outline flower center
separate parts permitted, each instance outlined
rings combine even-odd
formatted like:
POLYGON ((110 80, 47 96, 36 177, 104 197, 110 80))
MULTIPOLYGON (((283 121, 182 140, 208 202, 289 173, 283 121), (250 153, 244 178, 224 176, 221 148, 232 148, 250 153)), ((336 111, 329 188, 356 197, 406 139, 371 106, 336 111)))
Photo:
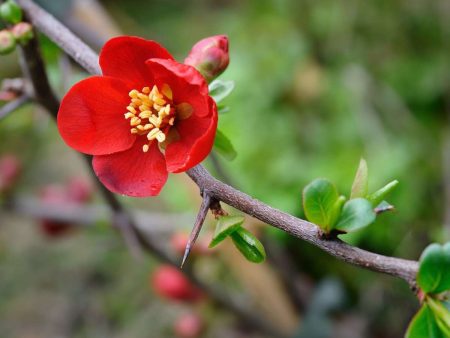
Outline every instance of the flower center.
POLYGON ((173 104, 172 89, 165 83, 160 90, 155 84, 152 89, 145 87, 140 91, 134 89, 129 92, 131 100, 129 104, 126 108, 128 112, 124 114, 125 119, 129 120, 131 128, 130 133, 138 135, 146 135, 149 143, 142 146, 143 152, 147 152, 151 144, 155 139, 160 143, 165 141, 170 127, 174 125, 176 114, 176 110, 173 104))

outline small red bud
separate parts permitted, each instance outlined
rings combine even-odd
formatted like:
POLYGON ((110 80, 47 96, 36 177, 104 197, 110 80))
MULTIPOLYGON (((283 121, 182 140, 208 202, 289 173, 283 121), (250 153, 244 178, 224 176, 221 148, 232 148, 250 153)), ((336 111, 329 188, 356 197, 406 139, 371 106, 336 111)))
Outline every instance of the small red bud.
POLYGON ((221 74, 227 67, 229 63, 228 42, 228 38, 224 35, 218 35, 202 39, 194 45, 184 63, 192 66, 198 70, 203 75, 207 82, 210 82, 221 74))
POLYGON ((9 191, 13 187, 21 173, 21 164, 17 157, 13 155, 5 155, 0 158, 0 193, 9 191))
POLYGON ((204 323, 201 317, 194 313, 187 313, 180 316, 176 321, 174 327, 174 331, 176 336, 180 338, 195 338, 200 336, 204 328, 204 323))
MULTIPOLYGON (((53 207, 57 207, 63 205, 68 202, 68 198, 67 193, 63 187, 58 185, 46 185, 40 192, 39 197, 42 202, 49 205, 53 207)), ((71 224, 64 222, 55 221, 47 219, 40 220, 40 226, 42 233, 50 238, 57 238, 62 236, 69 232, 72 228, 71 224)))
POLYGON ((202 298, 202 294, 200 290, 191 283, 178 269, 168 265, 162 265, 154 271, 150 281, 154 291, 162 297, 170 300, 190 302, 194 302, 202 298))
POLYGON ((20 22, 12 27, 11 32, 16 40, 21 43, 24 44, 26 43, 33 38, 34 34, 32 25, 26 22, 20 22))
POLYGON ((82 178, 78 177, 73 177, 69 182, 67 187, 67 191, 69 199, 75 202, 82 203, 88 202, 92 197, 93 193, 93 189, 90 183, 86 180, 82 178))
POLYGON ((12 33, 7 30, 1 30, 0 33, 0 54, 3 55, 10 53, 14 50, 16 45, 16 41, 12 33))

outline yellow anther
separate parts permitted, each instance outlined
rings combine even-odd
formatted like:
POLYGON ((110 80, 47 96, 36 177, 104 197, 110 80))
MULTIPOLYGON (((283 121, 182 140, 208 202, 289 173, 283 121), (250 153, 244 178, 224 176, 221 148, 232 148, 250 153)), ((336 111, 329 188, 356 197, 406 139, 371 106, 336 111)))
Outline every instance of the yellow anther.
POLYGON ((171 88, 166 84, 164 84, 161 91, 169 100, 172 100, 173 98, 173 96, 171 88))
POLYGON ((140 131, 144 131, 145 130, 143 125, 139 125, 135 127, 140 131))
POLYGON ((150 92, 150 88, 149 87, 145 87, 142 89, 142 93, 147 94, 151 93, 150 92))
POLYGON ((171 119, 170 117, 169 124, 169 125, 173 126, 174 125, 174 121, 175 119, 173 116, 171 119))
POLYGON ((138 132, 139 131, 135 128, 133 128, 129 131, 131 131, 131 134, 137 134, 138 132))
POLYGON ((159 142, 164 142, 166 138, 165 134, 163 132, 159 132, 156 136, 156 138, 158 141, 159 142))
POLYGON ((152 124, 148 124, 144 125, 144 130, 149 130, 154 127, 152 124))
POLYGON ((159 128, 155 128, 153 129, 147 134, 147 138, 148 140, 152 140, 156 138, 156 136, 160 131, 160 129, 159 128))
POLYGON ((130 121, 130 125, 132 126, 136 126, 140 124, 141 123, 141 119, 140 119, 137 117, 133 117, 130 121))
POLYGON ((143 145, 142 149, 144 153, 148 152, 149 148, 149 146, 150 145, 147 144, 143 145))
POLYGON ((152 114, 152 112, 148 110, 145 110, 141 112, 138 116, 143 119, 148 119, 152 114))
POLYGON ((153 106, 153 108, 157 111, 161 110, 162 108, 162 106, 157 104, 158 103, 154 103, 153 106))
POLYGON ((137 98, 137 97, 139 93, 136 89, 134 89, 129 92, 129 96, 132 98, 137 98))
POLYGON ((136 114, 136 110, 133 106, 129 105, 126 109, 130 112, 134 114, 136 114))
POLYGON ((135 114, 131 113, 132 112, 128 112, 124 114, 125 119, 129 119, 130 118, 135 117, 135 114))
POLYGON ((132 99, 131 101, 134 106, 137 107, 142 104, 142 101, 139 99, 132 99))
POLYGON ((140 106, 139 105, 139 110, 142 111, 146 111, 150 109, 150 107, 148 105, 144 104, 140 106))
POLYGON ((153 115, 149 117, 149 122, 150 122, 157 127, 159 127, 161 124, 162 120, 158 117, 157 117, 154 115, 153 115))
POLYGON ((155 94, 159 94, 159 93, 158 89, 156 85, 155 84, 152 88, 151 92, 149 93, 149 97, 152 98, 155 94))
POLYGON ((154 103, 159 104, 157 105, 163 106, 167 103, 166 102, 163 98, 160 97, 158 97, 154 99, 154 103))

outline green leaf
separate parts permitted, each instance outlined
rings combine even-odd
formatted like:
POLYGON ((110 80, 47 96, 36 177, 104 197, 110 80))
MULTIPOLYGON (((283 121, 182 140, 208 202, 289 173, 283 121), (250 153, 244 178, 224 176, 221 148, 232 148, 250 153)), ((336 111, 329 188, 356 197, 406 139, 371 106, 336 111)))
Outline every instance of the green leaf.
POLYGON ((436 320, 437 324, 442 332, 443 334, 444 332, 445 337, 450 337, 450 313, 448 309, 446 307, 441 301, 433 299, 432 297, 427 297, 426 302, 433 313, 436 320))
POLYGON ((336 187, 329 180, 323 179, 316 179, 305 187, 303 191, 303 206, 307 219, 320 227, 324 232, 328 233, 331 229, 333 218, 336 212, 335 205, 338 201, 339 197, 336 187))
POLYGON ((237 155, 237 153, 234 148, 230 140, 218 129, 217 129, 215 138, 214 143, 214 149, 224 157, 228 160, 233 160, 237 155))
POLYGON ((398 185, 399 181, 397 180, 393 180, 380 189, 373 193, 367 196, 367 199, 371 202, 373 207, 377 207, 392 190, 398 185))
POLYGON ((228 106, 223 105, 219 104, 218 106, 217 104, 218 114, 224 114, 229 112, 230 111, 230 107, 228 106))
POLYGON ((352 199, 362 197, 366 197, 368 193, 368 168, 365 159, 361 158, 352 186, 351 191, 350 199, 352 199))
POLYGON ((346 233, 355 231, 367 226, 375 220, 376 216, 371 204, 369 201, 363 198, 356 198, 346 202, 342 210, 342 212, 337 224, 336 224, 335 228, 346 233))
POLYGON ((433 313, 427 304, 424 304, 418 312, 414 317, 410 323, 404 338, 445 338, 436 321, 435 317, 433 313))
POLYGON ((242 216, 221 216, 218 221, 216 227, 213 239, 209 245, 210 248, 214 247, 240 228, 243 223, 245 218, 242 216))
POLYGON ((243 228, 239 228, 239 229, 231 234, 231 237, 234 243, 238 250, 242 253, 245 258, 251 262, 257 263, 261 263, 265 260, 266 256, 265 250, 262 244, 252 233, 247 230, 243 228))
POLYGON ((12 0, 8 0, 1 4, 0 7, 0 17, 6 21, 13 24, 16 24, 22 21, 22 10, 16 2, 12 0))
POLYGON ((230 81, 226 81, 215 79, 209 86, 209 95, 214 99, 216 103, 218 103, 228 96, 233 90, 235 86, 235 85, 234 81, 228 80, 230 81))
POLYGON ((417 279, 418 284, 423 291, 427 293, 439 293, 450 289, 450 241, 443 246, 435 243, 428 246, 423 252, 419 261, 419 269, 417 279))
POLYGON ((341 214, 343 206, 344 205, 346 201, 346 197, 342 195, 341 195, 335 203, 333 207, 330 212, 330 230, 334 228, 334 226, 338 220, 341 214))

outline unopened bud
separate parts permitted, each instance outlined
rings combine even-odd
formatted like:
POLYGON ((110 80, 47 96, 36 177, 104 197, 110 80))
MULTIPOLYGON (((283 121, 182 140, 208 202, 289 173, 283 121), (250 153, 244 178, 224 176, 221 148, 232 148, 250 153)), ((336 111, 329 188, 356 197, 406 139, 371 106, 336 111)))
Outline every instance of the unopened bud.
POLYGON ((21 43, 25 44, 26 43, 33 38, 33 29, 32 25, 26 22, 20 22, 12 27, 11 32, 16 40, 21 43))
POLYGON ((17 157, 13 155, 5 155, 0 158, 0 193, 4 193, 8 192, 13 188, 19 177, 21 173, 21 163, 17 157))
POLYGON ((0 7, 0 16, 1 18, 9 23, 15 24, 21 22, 22 20, 22 11, 18 4, 13 0, 8 0, 1 4, 0 7))
POLYGON ((1 30, 0 33, 0 54, 5 55, 3 54, 7 54, 11 52, 15 49, 16 43, 15 39, 11 32, 7 30, 1 30))
POLYGON ((205 78, 209 82, 210 82, 221 74, 227 67, 229 63, 228 42, 228 38, 224 35, 218 35, 202 39, 194 45, 184 63, 192 66, 198 70, 205 78))

